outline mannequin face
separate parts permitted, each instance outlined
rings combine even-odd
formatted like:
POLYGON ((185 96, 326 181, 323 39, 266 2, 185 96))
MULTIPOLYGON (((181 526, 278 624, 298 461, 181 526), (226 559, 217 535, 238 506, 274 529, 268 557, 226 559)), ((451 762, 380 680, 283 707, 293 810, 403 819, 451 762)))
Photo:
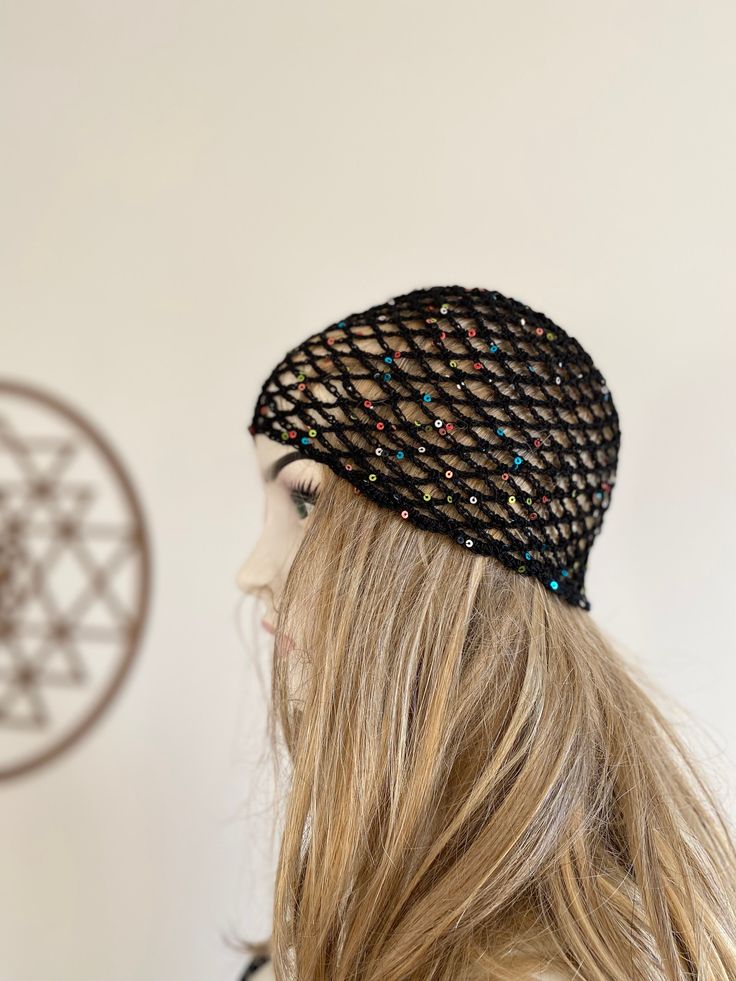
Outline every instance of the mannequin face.
POLYGON ((237 573, 236 582, 244 593, 255 596, 262 601, 264 617, 261 623, 269 633, 273 633, 280 594, 292 561, 301 542, 312 508, 314 494, 319 490, 324 465, 304 457, 291 447, 280 444, 258 432, 253 439, 265 498, 264 517, 260 535, 251 552, 237 573))

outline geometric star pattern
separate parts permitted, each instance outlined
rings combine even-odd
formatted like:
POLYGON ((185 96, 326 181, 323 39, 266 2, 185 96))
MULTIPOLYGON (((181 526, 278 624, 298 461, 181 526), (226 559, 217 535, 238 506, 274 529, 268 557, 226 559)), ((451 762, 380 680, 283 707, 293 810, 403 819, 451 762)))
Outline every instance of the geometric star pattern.
POLYGON ((150 549, 141 504, 119 456, 91 423, 69 405, 35 387, 0 378, 0 780, 46 763, 78 741, 97 721, 117 693, 139 647, 148 610, 150 587, 150 549))

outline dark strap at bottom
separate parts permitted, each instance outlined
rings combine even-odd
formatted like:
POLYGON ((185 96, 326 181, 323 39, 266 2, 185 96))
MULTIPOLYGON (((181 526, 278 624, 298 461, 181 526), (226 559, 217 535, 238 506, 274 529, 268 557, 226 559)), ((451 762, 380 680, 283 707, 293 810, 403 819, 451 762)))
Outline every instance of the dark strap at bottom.
POLYGON ((258 968, 269 962, 270 957, 263 955, 258 955, 251 960, 246 967, 244 973, 240 976, 239 981, 245 981, 253 975, 258 968))

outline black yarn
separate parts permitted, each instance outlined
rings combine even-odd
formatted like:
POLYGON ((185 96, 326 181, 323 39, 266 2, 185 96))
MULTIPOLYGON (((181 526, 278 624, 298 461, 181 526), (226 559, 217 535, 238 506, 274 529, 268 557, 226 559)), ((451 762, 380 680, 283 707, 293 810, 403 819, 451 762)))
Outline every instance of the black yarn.
POLYGON ((258 397, 249 432, 262 433, 328 466, 378 505, 395 511, 418 528, 451 536, 463 547, 495 558, 516 573, 536 578, 565 602, 591 610, 583 587, 589 552, 601 528, 615 482, 620 439, 619 418, 605 380, 579 342, 542 313, 496 291, 454 285, 416 289, 333 323, 289 351, 266 379, 258 397))

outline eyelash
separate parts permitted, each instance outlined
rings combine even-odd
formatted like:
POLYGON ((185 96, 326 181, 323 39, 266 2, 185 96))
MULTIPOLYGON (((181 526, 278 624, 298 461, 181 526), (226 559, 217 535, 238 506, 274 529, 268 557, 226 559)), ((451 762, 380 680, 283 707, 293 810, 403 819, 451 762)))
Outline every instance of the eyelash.
MULTIPOLYGON (((314 504, 316 500, 317 494, 314 489, 304 484, 299 484, 291 488, 291 497, 294 502, 295 506, 310 504, 314 504)), ((300 515, 301 517, 305 518, 309 515, 300 515)))

